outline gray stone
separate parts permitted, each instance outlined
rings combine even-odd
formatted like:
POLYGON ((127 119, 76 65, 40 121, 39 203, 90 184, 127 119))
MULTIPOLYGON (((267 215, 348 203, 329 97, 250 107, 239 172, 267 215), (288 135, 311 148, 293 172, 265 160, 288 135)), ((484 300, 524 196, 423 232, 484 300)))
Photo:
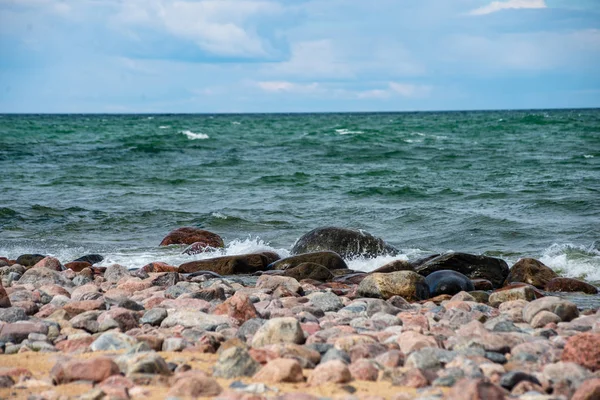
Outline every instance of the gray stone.
POLYGON ((331 292, 315 292, 306 296, 312 303, 316 307, 326 312, 331 311, 337 311, 343 307, 343 303, 338 296, 331 292))
POLYGON ((303 344, 305 340, 303 331, 299 323, 295 318, 289 317, 285 317, 283 318, 276 318, 268 320, 265 324, 261 326, 254 336, 252 342, 252 347, 262 347, 270 344, 287 343, 303 344))
POLYGON ((168 314, 167 310, 160 308, 154 308, 145 312, 140 321, 143 324, 149 324, 155 326, 160 325, 163 320, 167 318, 168 314))
POLYGON ((164 328, 169 328, 178 325, 188 328, 196 328, 208 331, 213 331, 220 325, 226 325, 231 323, 231 320, 226 316, 207 314, 200 311, 189 309, 168 309, 168 316, 162 321, 160 326, 164 328))
POLYGON ((98 337, 90 346, 91 351, 104 351, 127 350, 136 345, 137 344, 137 340, 125 334, 117 332, 106 332, 98 337))
POLYGON ((338 360, 344 362, 345 364, 349 364, 351 363, 351 359, 350 355, 346 352, 342 350, 336 349, 335 347, 331 347, 324 353, 321 359, 321 363, 323 363, 334 360, 338 360))
POLYGON ((108 266, 104 273, 104 277, 106 281, 112 283, 116 283, 122 278, 126 276, 130 276, 129 270, 125 267, 118 264, 114 264, 109 266, 108 266))
POLYGON ((228 379, 246 376, 249 377, 253 376, 260 368, 260 364, 251 357, 246 349, 236 346, 227 349, 221 352, 217 362, 213 368, 213 376, 228 379))
POLYGON ((457 356, 457 352, 432 347, 428 347, 412 352, 405 361, 405 367, 411 368, 430 369, 437 369, 442 367, 451 361, 457 356))
POLYGON ((523 318, 527 323, 531 323, 534 317, 541 311, 550 311, 560 317, 562 321, 568 322, 579 316, 579 312, 575 304, 566 300, 560 299, 562 298, 548 296, 533 301, 526 305, 523 310, 523 318))
POLYGON ((248 338, 252 337, 267 320, 258 318, 253 318, 244 322, 237 331, 236 336, 237 337, 243 340, 247 340, 248 338))
POLYGON ((541 384, 538 379, 534 376, 525 372, 521 371, 510 371, 502 376, 500 382, 500 386, 508 390, 512 390, 518 383, 524 381, 528 381, 541 386, 541 384))
POLYGON ((0 308, 0 321, 12 323, 19 321, 24 321, 29 319, 24 309, 19 307, 12 307, 10 308, 0 308))
POLYGON ((49 284, 55 284, 62 287, 74 287, 73 282, 62 274, 56 271, 42 267, 35 267, 37 268, 32 268, 26 271, 19 280, 19 284, 30 284, 37 288, 49 284))

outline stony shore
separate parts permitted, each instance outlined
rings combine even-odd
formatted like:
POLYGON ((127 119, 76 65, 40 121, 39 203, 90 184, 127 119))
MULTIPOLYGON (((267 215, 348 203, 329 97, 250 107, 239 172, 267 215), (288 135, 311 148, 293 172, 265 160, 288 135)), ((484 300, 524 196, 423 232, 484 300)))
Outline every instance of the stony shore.
MULTIPOLYGON (((500 259, 462 253, 436 255, 407 263, 400 258, 369 273, 348 270, 345 260, 357 254, 372 256, 398 253, 393 247, 367 233, 334 228, 311 231, 296 243, 289 258, 269 252, 205 259, 174 266, 157 261, 133 272, 123 265, 97 266, 103 257, 91 254, 74 261, 32 254, 12 260, 0 258, 0 399, 164 399, 215 397, 226 399, 429 399, 510 399, 535 400, 566 399, 587 400, 600 399, 600 310, 582 309, 553 292, 572 291, 597 294, 597 289, 585 282, 562 277, 535 259, 523 259, 510 267, 500 259)), ((212 233, 186 227, 169 233, 161 245, 185 245, 188 255, 224 246, 221 238, 212 233)))

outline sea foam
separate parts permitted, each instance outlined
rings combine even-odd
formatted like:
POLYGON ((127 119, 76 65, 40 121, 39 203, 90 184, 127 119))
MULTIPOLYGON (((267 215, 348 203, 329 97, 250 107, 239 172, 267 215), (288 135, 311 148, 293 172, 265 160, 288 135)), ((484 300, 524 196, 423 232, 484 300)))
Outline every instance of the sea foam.
POLYGON ((209 137, 207 134, 199 133, 195 133, 189 130, 185 130, 180 132, 181 133, 188 137, 188 139, 192 140, 205 139, 209 139, 209 137))

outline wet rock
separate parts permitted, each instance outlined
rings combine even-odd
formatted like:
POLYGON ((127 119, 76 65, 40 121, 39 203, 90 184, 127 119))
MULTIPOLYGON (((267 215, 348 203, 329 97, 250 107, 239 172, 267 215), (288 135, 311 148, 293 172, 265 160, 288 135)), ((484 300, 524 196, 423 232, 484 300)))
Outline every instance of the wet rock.
POLYGON ((35 264, 45 258, 46 256, 39 254, 22 254, 24 255, 20 255, 16 260, 16 263, 25 267, 31 267, 35 265, 35 264))
POLYGON ((288 270, 299 266, 304 263, 316 263, 326 268, 331 271, 333 270, 348 269, 347 265, 340 255, 331 251, 321 251, 319 252, 307 253, 285 258, 270 264, 268 269, 275 270, 288 270))
POLYGON ((221 352, 217 362, 213 368, 213 376, 229 379, 246 376, 253 376, 260 368, 260 364, 252 358, 246 349, 239 347, 232 347, 221 352))
POLYGON ((583 366, 592 371, 600 370, 600 333, 595 333, 587 332, 572 336, 568 338, 562 354, 561 360, 565 362, 573 362, 583 366))
POLYGON ((269 261, 267 257, 261 254, 245 254, 247 255, 225 256, 189 262, 179 265, 179 273, 195 273, 201 271, 208 271, 216 273, 223 276, 227 275, 246 274, 250 274, 258 271, 262 271, 266 269, 269 261))
POLYGON ((50 372, 51 379, 57 384, 63 384, 75 381, 82 380, 96 382, 101 382, 109 377, 120 373, 118 365, 109 358, 105 357, 99 357, 89 360, 72 360, 65 362, 60 362, 56 363, 50 372))
POLYGON ((414 272, 408 271, 399 271, 390 273, 379 273, 371 274, 364 279, 358 286, 357 292, 358 296, 388 299, 394 296, 400 296, 409 301, 418 301, 429 297, 429 289, 425 283, 425 279, 420 275, 414 272))
POLYGON ((430 297, 434 297, 443 294, 453 295, 463 291, 465 292, 474 290, 474 286, 469 278, 459 272, 451 270, 439 270, 427 275, 425 282, 429 288, 430 297))
POLYGON ((268 320, 265 324, 260 327, 253 337, 252 343, 252 347, 261 347, 269 344, 288 343, 303 344, 305 340, 303 331, 298 321, 294 318, 288 317, 276 318, 268 320))
POLYGON ((313 371, 309 377, 308 382, 309 386, 318 386, 327 383, 346 383, 351 381, 352 377, 348 368, 342 361, 333 360, 318 365, 313 371))
POLYGON ((106 351, 125 350, 129 349, 137 344, 137 340, 129 336, 122 333, 116 332, 106 332, 98 337, 90 346, 91 351, 106 351))
POLYGON ((66 269, 70 269, 76 272, 79 272, 83 270, 92 266, 93 265, 88 262, 80 261, 74 262, 70 262, 63 265, 66 269))
POLYGON ((350 229, 334 227, 323 227, 315 229, 300 237, 292 248, 291 254, 301 254, 322 251, 332 251, 347 259, 359 257, 368 257, 373 258, 382 255, 394 255, 398 254, 398 250, 387 244, 381 239, 361 230, 350 229))
POLYGON ((587 380, 581 384, 576 391, 571 399, 572 400, 595 400, 600 398, 600 378, 596 378, 587 380))
POLYGON ((503 260, 491 257, 461 253, 448 253, 428 260, 419 265, 415 266, 415 272, 425 276, 440 270, 453 270, 461 273, 472 279, 486 279, 492 282, 495 287, 501 287, 509 272, 508 265, 503 260))
POLYGON ((104 260, 104 256, 97 254, 88 254, 76 259, 77 260, 73 260, 73 262, 87 262, 93 265, 99 263, 104 260))
POLYGON ((194 398, 216 396, 222 392, 222 389, 215 379, 208 377, 203 373, 199 371, 190 370, 176 375, 173 379, 170 390, 167 395, 174 397, 189 397, 194 398))
POLYGON ((531 286, 523 286, 505 290, 504 289, 497 291, 493 292, 489 297, 488 301, 491 305, 496 307, 505 302, 509 301, 520 300, 531 301, 536 299, 535 292, 531 286))
POLYGON ((518 261, 510 268, 510 272, 506 279, 505 284, 516 282, 522 282, 533 286, 540 289, 543 289, 549 281, 559 276, 553 270, 538 260, 531 258, 523 258, 518 261))
POLYGON ((594 286, 583 281, 571 278, 561 277, 556 277, 546 283, 545 290, 549 292, 582 292, 588 294, 598 294, 598 289, 594 286))
POLYGON ((221 237, 214 233, 201 229, 190 227, 182 227, 172 231, 161 241, 160 246, 164 246, 176 244, 184 244, 191 245, 196 243, 200 243, 195 247, 205 247, 220 248, 224 247, 224 243, 221 237))
POLYGON ((413 271, 413 265, 409 262, 400 258, 399 260, 395 260, 388 263, 370 272, 373 273, 385 273, 401 271, 413 271))
POLYGON ((557 297, 547 297, 538 299, 531 302, 523 308, 523 320, 528 323, 531 323, 536 314, 543 310, 552 312, 561 318, 562 321, 570 321, 580 315, 576 305, 566 300, 561 299, 557 297))
POLYGON ((253 381, 269 383, 278 383, 282 382, 295 383, 304 382, 304 378, 301 365, 297 360, 284 358, 277 358, 270 361, 253 377, 253 381))
POLYGON ((473 400, 505 400, 506 398, 505 392, 498 386, 481 378, 477 379, 470 379, 466 378, 461 380, 456 383, 445 398, 445 400, 462 400, 466 399, 473 400))
POLYGON ((228 317, 220 315, 213 315, 204 313, 200 311, 196 311, 192 309, 169 309, 167 318, 164 319, 161 323, 161 327, 168 328, 178 325, 188 328, 197 328, 201 330, 214 331, 218 325, 229 325, 230 321, 228 317))
POLYGON ((72 287, 74 286, 71 280, 66 278, 65 276, 58 272, 47 268, 40 267, 38 268, 32 268, 26 271, 19 280, 20 285, 30 284, 37 288, 46 285, 51 284, 55 284, 64 287, 72 287))
POLYGON ((312 262, 305 262, 300 264, 295 267, 284 270, 284 275, 290 277, 294 278, 299 281, 305 279, 309 279, 324 282, 332 280, 334 277, 330 270, 323 266, 323 265, 312 262))
POLYGON ((486 291, 493 290, 493 283, 486 279, 472 279, 472 283, 476 291, 486 291))
POLYGON ((178 272, 178 267, 170 265, 166 263, 162 262, 154 262, 147 264, 140 269, 148 273, 155 273, 174 272, 178 272))
POLYGON ((218 306, 213 310, 213 314, 220 315, 226 315, 232 318, 242 324, 248 320, 257 317, 258 315, 256 308, 247 295, 241 292, 236 292, 233 296, 218 306))
POLYGON ((129 270, 124 266, 118 264, 114 264, 107 267, 106 271, 104 273, 104 277, 107 282, 113 283, 117 283, 122 277, 130 276, 129 270))
POLYGON ((542 385, 541 384, 538 379, 534 376, 530 374, 520 371, 511 371, 503 375, 499 383, 503 387, 508 390, 512 390, 514 386, 523 381, 528 381, 538 385, 542 385))

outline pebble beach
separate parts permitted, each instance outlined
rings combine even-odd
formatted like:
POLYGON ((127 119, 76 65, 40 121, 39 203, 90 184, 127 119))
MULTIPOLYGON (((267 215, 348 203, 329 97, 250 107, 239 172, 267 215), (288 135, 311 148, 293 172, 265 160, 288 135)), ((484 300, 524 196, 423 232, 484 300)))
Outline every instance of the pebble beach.
POLYGON ((600 311, 571 302, 565 293, 593 297, 598 288, 581 280, 563 277, 534 258, 522 258, 512 266, 498 258, 460 252, 437 254, 411 261, 400 257, 368 273, 347 268, 352 257, 397 256, 398 251, 381 239, 359 230, 328 227, 309 231, 298 240, 286 258, 272 251, 230 256, 206 257, 225 243, 218 234, 195 228, 173 229, 161 243, 202 258, 175 266, 157 260, 135 270, 123 265, 97 266, 104 258, 99 254, 82 254, 78 260, 63 260, 42 254, 24 254, 16 259, 0 258, 0 399, 168 399, 205 398, 240 399, 521 399, 525 400, 600 399, 600 311))

